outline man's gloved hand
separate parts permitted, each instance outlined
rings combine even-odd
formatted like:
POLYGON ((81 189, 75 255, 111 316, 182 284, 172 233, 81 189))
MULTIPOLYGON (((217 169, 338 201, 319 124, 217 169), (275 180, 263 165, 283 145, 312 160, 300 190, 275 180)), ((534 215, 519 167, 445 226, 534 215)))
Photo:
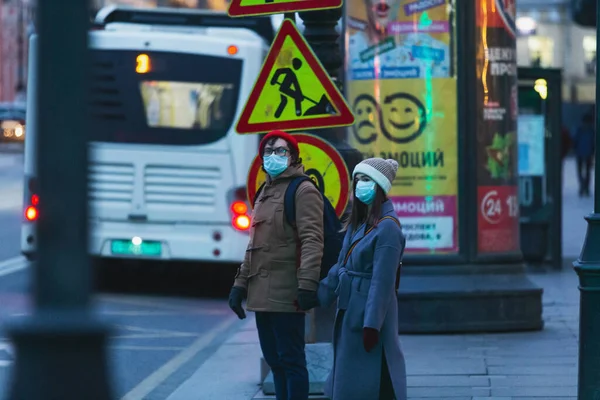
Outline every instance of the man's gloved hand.
POLYGON ((247 292, 244 288, 237 286, 233 286, 230 292, 229 297, 229 305, 230 307, 238 317, 240 319, 245 319, 246 315, 244 310, 242 306, 242 301, 246 298, 247 292))
POLYGON ((298 289, 297 300, 297 307, 303 311, 307 311, 318 306, 319 306, 319 302, 317 292, 303 289, 298 289))
POLYGON ((363 329, 363 344, 365 351, 369 352, 376 346, 379 341, 379 331, 373 328, 366 327, 364 328, 363 329))

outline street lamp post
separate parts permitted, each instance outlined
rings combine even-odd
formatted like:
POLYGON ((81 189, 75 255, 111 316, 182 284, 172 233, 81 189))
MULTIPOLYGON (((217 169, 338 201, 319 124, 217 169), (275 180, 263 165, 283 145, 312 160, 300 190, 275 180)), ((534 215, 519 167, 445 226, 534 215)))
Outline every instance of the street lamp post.
MULTIPOLYGON (((578 400, 597 399, 600 394, 600 321, 600 263, 600 176, 596 173, 600 167, 600 151, 595 151, 595 159, 594 208, 593 213, 585 217, 588 223, 588 227, 582 250, 579 258, 574 264, 574 268, 579 277, 580 303, 578 383, 578 400)), ((596 57, 596 79, 595 126, 596 144, 600 143, 600 76, 598 72, 600 68, 600 58, 596 57)), ((600 0, 597 1, 596 12, 597 55, 600 50, 600 0)))
POLYGON ((39 197, 39 219, 37 225, 37 262, 32 264, 34 276, 34 314, 22 322, 9 327, 9 334, 16 348, 16 359, 8 398, 16 400, 68 399, 111 400, 105 351, 106 328, 92 317, 90 310, 92 287, 92 273, 88 255, 87 164, 87 141, 88 49, 87 44, 88 20, 88 1, 76 0, 44 0, 38 2, 38 29, 37 46, 32 46, 32 51, 36 51, 33 82, 37 83, 34 95, 35 103, 28 112, 36 112, 37 139, 36 148, 37 174, 36 192, 39 197))

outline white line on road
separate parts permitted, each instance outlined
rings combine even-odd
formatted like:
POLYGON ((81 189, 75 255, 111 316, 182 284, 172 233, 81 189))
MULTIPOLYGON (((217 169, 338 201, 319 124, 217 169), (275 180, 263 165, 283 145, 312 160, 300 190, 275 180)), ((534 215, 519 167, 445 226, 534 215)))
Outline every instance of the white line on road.
POLYGON ((174 373, 201 351, 205 349, 216 337, 222 334, 238 320, 232 316, 218 325, 203 335, 183 351, 170 360, 125 395, 121 400, 142 400, 150 393, 159 386, 174 373))
POLYGON ((185 350, 185 347, 179 346, 159 346, 155 347, 151 346, 139 346, 131 345, 133 346, 117 345, 111 345, 110 348, 114 350, 118 350, 141 351, 180 351, 185 350))
POLYGON ((19 271, 27 268, 28 264, 27 260, 22 256, 17 256, 4 261, 0 262, 0 277, 8 275, 19 271))

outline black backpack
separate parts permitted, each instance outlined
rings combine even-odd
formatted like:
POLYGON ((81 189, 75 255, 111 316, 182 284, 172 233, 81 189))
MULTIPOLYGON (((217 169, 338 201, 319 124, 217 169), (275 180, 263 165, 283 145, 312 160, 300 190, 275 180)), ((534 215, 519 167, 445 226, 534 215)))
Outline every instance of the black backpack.
MULTIPOLYGON (((327 275, 332 266, 336 264, 343 245, 344 232, 341 232, 342 226, 340 221, 333 206, 326 196, 319 190, 322 195, 324 203, 323 215, 324 237, 324 246, 320 272, 320 279, 324 279, 327 275)), ((285 217, 288 223, 295 228, 295 218, 296 212, 295 195, 300 184, 307 180, 314 184, 311 178, 307 176, 300 176, 291 180, 284 196, 284 209, 285 217)), ((264 182, 258 189, 254 198, 255 202, 264 186, 264 182)))

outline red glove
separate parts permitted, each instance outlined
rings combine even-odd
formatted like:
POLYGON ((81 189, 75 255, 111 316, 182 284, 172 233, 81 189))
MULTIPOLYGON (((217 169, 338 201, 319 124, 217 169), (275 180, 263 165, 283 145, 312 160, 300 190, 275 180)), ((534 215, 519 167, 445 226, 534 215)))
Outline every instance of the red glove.
POLYGON ((379 341, 379 331, 373 328, 366 327, 364 328, 363 329, 363 344, 365 351, 369 352, 376 346, 379 341))

